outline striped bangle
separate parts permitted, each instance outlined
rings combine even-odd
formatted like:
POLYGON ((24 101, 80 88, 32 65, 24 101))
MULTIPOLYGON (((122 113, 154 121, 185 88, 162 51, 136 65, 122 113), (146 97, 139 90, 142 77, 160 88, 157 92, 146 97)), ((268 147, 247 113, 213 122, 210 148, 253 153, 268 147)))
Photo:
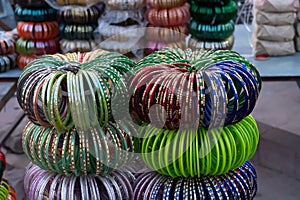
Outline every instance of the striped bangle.
POLYGON ((20 54, 31 55, 35 55, 52 54, 57 53, 59 49, 59 39, 57 38, 55 38, 47 40, 28 40, 21 38, 19 38, 16 43, 16 51, 20 54))
POLYGON ((86 25, 76 25, 60 24, 59 31, 60 29, 60 35, 62 38, 72 40, 76 39, 83 40, 94 39, 94 31, 97 27, 97 25, 96 24, 86 25))
POLYGON ((12 34, 8 32, 0 31, 0 55, 13 54, 15 53, 15 42, 13 34, 12 34))
POLYGON ((60 49, 63 54, 74 52, 89 52, 96 49, 98 45, 98 41, 96 40, 73 40, 61 39, 59 43, 60 43, 60 49))
POLYGON ((228 38, 222 41, 210 41, 198 40, 194 38, 191 38, 188 43, 190 48, 194 50, 199 50, 204 49, 209 50, 213 49, 220 50, 230 50, 233 48, 234 40, 234 35, 233 35, 228 38))
POLYGON ((17 23, 17 29, 18 33, 23 39, 36 40, 44 40, 51 39, 55 37, 59 34, 59 30, 58 29, 59 27, 57 22, 56 21, 46 22, 21 22, 21 21, 17 23))
POLYGON ((156 27, 152 25, 149 25, 146 29, 145 35, 146 35, 147 40, 151 41, 170 42, 176 42, 185 40, 188 34, 188 28, 187 24, 184 24, 184 25, 169 27, 156 27))
POLYGON ((1 56, 0 54, 0 73, 3 72, 5 72, 11 69, 15 68, 16 60, 16 54, 8 54, 10 55, 5 55, 1 56))
POLYGON ((17 56, 16 62, 17 66, 21 69, 24 69, 25 68, 27 64, 36 59, 37 59, 37 56, 33 55, 25 55, 21 54, 17 56))
POLYGON ((56 10, 52 8, 38 9, 22 8, 19 6, 18 5, 15 9, 15 16, 17 21, 27 21, 36 22, 51 21, 55 21, 56 19, 56 10))
POLYGON ((184 0, 147 0, 147 4, 152 8, 163 9, 168 8, 172 8, 179 7, 183 5, 188 1, 184 0))

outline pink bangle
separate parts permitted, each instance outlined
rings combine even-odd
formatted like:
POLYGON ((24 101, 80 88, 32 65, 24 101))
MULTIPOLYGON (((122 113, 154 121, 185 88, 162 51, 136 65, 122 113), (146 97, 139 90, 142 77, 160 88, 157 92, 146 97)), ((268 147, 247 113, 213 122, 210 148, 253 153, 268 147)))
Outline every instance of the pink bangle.
POLYGON ((187 24, 184 24, 184 25, 169 27, 156 27, 152 25, 149 25, 146 29, 145 33, 147 40, 152 41, 158 41, 170 43, 169 42, 183 41, 187 37, 189 30, 188 32, 188 28, 187 24))
POLYGON ((147 0, 147 4, 152 8, 163 9, 168 8, 172 8, 181 6, 185 4, 186 2, 186 0, 147 0))

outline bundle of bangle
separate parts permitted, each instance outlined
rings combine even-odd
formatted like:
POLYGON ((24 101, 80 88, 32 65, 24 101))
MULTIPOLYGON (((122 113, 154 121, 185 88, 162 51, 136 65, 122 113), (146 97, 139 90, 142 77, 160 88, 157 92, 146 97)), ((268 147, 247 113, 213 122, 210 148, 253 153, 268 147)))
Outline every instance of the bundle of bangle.
POLYGON ((168 27, 171 26, 177 26, 185 24, 190 20, 190 16, 189 5, 190 4, 186 3, 183 6, 163 9, 151 8, 146 12, 146 17, 149 23, 156 26, 168 27))
POLYGON ((191 1, 190 13, 194 20, 195 20, 204 24, 216 25, 217 24, 223 24, 228 22, 233 19, 234 19, 237 14, 238 9, 236 4, 235 1, 231 1, 227 4, 222 6, 213 6, 215 7, 208 6, 206 7, 194 1, 191 1))
POLYGON ((88 52, 93 50, 97 48, 98 44, 98 41, 96 40, 73 40, 61 39, 59 43, 60 43, 60 49, 63 54, 71 52, 88 52))
POLYGON ((192 0, 195 1, 195 2, 200 4, 203 5, 209 6, 213 5, 217 5, 220 6, 228 4, 231 0, 192 0))
POLYGON ((188 34, 188 28, 187 24, 184 24, 184 25, 169 27, 156 27, 152 25, 149 25, 146 29, 145 35, 146 35, 147 40, 151 41, 170 42, 176 42, 185 40, 188 34))
POLYGON ((9 192, 9 193, 6 199, 7 200, 17 200, 17 198, 18 200, 17 195, 15 191, 11 186, 9 192))
POLYGON ((148 41, 147 43, 146 54, 149 55, 156 51, 160 50, 167 47, 170 48, 176 48, 185 49, 186 47, 185 48, 186 44, 185 46, 185 40, 179 40, 175 42, 166 42, 152 41, 148 41))
POLYGON ((136 130, 132 124, 119 121, 115 123, 109 122, 107 126, 103 128, 98 126, 83 130, 75 128, 70 131, 63 133, 61 133, 54 128, 45 128, 41 126, 37 126, 30 122, 27 125, 24 130, 22 138, 22 143, 24 151, 27 156, 32 162, 45 170, 62 174, 69 175, 91 174, 96 175, 104 173, 108 173, 122 166, 132 159, 134 148, 133 140, 131 134, 135 134, 136 130))
POLYGON ((16 54, 11 54, 9 55, 5 55, 1 56, 0 54, 0 73, 3 72, 5 72, 11 69, 15 68, 15 66, 16 54))
POLYGON ((30 164, 24 178, 24 187, 28 200, 45 199, 57 200, 70 199, 82 199, 86 200, 105 199, 133 199, 133 190, 132 185, 135 178, 129 171, 121 171, 117 170, 111 173, 106 175, 96 176, 91 175, 83 176, 64 176, 60 174, 51 173, 41 169, 34 165, 30 164))
POLYGON ((165 129, 169 129, 188 128, 201 126, 208 127, 217 127, 232 124, 241 120, 252 112, 261 89, 261 78, 255 66, 246 59, 233 51, 221 50, 197 51, 166 48, 155 52, 138 62, 138 69, 130 84, 130 93, 131 95, 129 105, 132 116, 139 121, 151 123, 150 116, 151 109, 151 120, 157 119, 160 125, 163 119, 165 129), (155 107, 155 109, 150 108, 155 104, 161 105, 155 107))
POLYGON ((107 0, 106 2, 108 6, 109 9, 114 10, 133 10, 142 8, 146 6, 146 0, 107 0))
POLYGON ((185 0, 147 0, 147 4, 152 8, 163 9, 170 8, 179 7, 183 5, 188 1, 185 0))
POLYGON ((94 36, 94 31, 97 27, 97 24, 91 24, 79 25, 71 24, 73 25, 65 24, 61 23, 59 27, 60 36, 65 39, 73 40, 76 39, 85 40, 92 39, 96 38, 94 36))
POLYGON ((232 20, 225 24, 219 24, 215 25, 203 24, 193 19, 190 21, 189 28, 190 34, 194 37, 200 40, 207 40, 220 41, 224 40, 229 37, 234 34, 233 33, 235 28, 234 22, 232 20))
POLYGON ((38 40, 45 40, 55 38, 57 35, 58 37, 59 32, 58 28, 59 28, 58 24, 56 21, 40 22, 23 22, 21 21, 17 23, 17 29, 18 33, 23 39, 38 40))
POLYGON ((59 21, 65 24, 97 24, 97 22, 99 18, 103 13, 105 8, 105 4, 102 2, 99 3, 90 7, 76 7, 71 9, 67 9, 58 11, 58 13, 59 21))
POLYGON ((21 69, 24 69, 28 63, 29 63, 34 60, 38 58, 37 56, 33 55, 25 55, 21 54, 17 56, 16 62, 17 66, 21 69))
POLYGON ((54 38, 46 40, 29 40, 21 38, 19 38, 16 43, 16 50, 19 54, 30 55, 35 55, 52 54, 57 53, 59 49, 59 38, 54 38))
POLYGON ((198 178, 182 178, 182 177, 174 179, 170 177, 158 174, 152 171, 146 172, 138 176, 135 182, 133 200, 153 200, 158 199, 165 200, 169 199, 178 200, 187 199, 191 200, 222 199, 235 199, 252 200, 256 196, 257 188, 257 174, 252 164, 248 160, 242 166, 223 175, 217 176, 210 176, 198 178))
POLYGON ((15 17, 17 21, 29 21, 36 22, 51 21, 55 21, 56 19, 56 10, 52 8, 39 9, 23 8, 19 6, 18 5, 15 9, 15 17))
POLYGON ((4 32, 1 32, 0 30, 0 57, 1 55, 14 54, 15 52, 15 41, 12 37, 12 36, 9 35, 4 32))
POLYGON ((233 46, 234 42, 234 35, 233 35, 228 38, 222 41, 209 41, 199 40, 192 38, 189 40, 188 45, 189 45, 188 47, 194 50, 206 49, 207 50, 215 49, 222 50, 231 50, 233 46))
MULTIPOLYGON (((21 107, 32 122, 46 127, 50 127, 54 126, 58 131, 67 131, 72 129, 75 125, 82 129, 92 126, 99 125, 103 126, 107 125, 108 121, 116 117, 121 117, 122 113, 127 113, 127 84, 125 78, 133 73, 132 69, 135 67, 135 63, 119 53, 103 53, 103 51, 97 51, 98 56, 89 56, 89 58, 94 58, 83 63, 72 61, 64 61, 62 57, 57 55, 53 56, 50 55, 44 56, 29 63, 20 76, 18 83, 17 96, 18 101, 21 107), (118 112, 118 116, 114 116, 114 112, 118 112)), ((85 53, 79 58, 83 61, 85 53)))
POLYGON ((6 200, 9 194, 10 190, 10 186, 6 180, 2 179, 0 186, 0 199, 6 200))
POLYGON ((136 151, 140 153, 147 166, 159 173, 173 177, 199 177, 209 175, 220 175, 225 173, 242 165, 245 161, 250 159, 254 154, 257 148, 259 137, 258 129, 255 121, 252 116, 248 116, 241 121, 233 125, 226 126, 222 129, 217 129, 207 130, 201 127, 197 130, 193 129, 177 130, 168 130, 155 127, 151 125, 142 126, 139 131, 139 142, 136 141, 135 145, 136 151))
POLYGON ((49 7, 45 0, 15 0, 13 1, 21 7, 32 8, 42 8, 49 7))

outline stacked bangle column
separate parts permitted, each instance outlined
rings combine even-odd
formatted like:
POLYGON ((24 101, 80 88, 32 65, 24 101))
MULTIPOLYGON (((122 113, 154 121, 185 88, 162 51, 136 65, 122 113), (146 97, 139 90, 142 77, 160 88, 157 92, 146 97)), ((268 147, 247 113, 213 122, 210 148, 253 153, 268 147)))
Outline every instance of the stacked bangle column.
POLYGON ((144 17, 145 6, 146 6, 145 0, 106 0, 107 9, 103 17, 100 22, 99 27, 99 32, 102 37, 103 41, 100 46, 101 48, 106 49, 110 51, 116 51, 126 55, 136 60, 143 57, 143 53, 144 41, 143 39, 144 35, 145 20, 144 17))
POLYGON ((96 49, 98 44, 100 40, 99 36, 94 32, 98 25, 98 20, 103 13, 105 8, 104 2, 101 2, 96 4, 88 5, 83 6, 79 1, 58 1, 62 6, 59 7, 58 16, 60 23, 60 27, 59 27, 61 39, 60 42, 60 48, 62 53, 75 52, 88 52, 96 49))
POLYGON ((128 95, 126 77, 133 74, 134 62, 119 53, 111 53, 101 50, 97 50, 86 53, 74 53, 47 55, 33 61, 25 68, 18 81, 17 98, 21 107, 30 121, 25 127, 22 138, 22 144, 25 153, 33 163, 29 165, 24 180, 24 186, 26 194, 29 200, 44 199, 83 199, 87 200, 102 199, 132 199, 133 193, 132 185, 134 177, 130 172, 117 170, 130 160, 134 151, 133 137, 135 130, 132 124, 122 119, 121 115, 127 108, 126 100, 128 95))
POLYGON ((22 69, 31 61, 35 59, 40 55, 57 53, 59 49, 58 46, 59 39, 58 38, 58 23, 56 20, 56 10, 47 5, 44 0, 40 1, 38 0, 27 0, 25 1, 19 0, 16 1, 17 5, 15 11, 16 20, 18 21, 17 26, 17 30, 20 37, 16 43, 16 49, 19 54, 17 58, 17 65, 22 69))
POLYGON ((14 36, 12 32, 8 32, 0 31, 0 73, 3 72, 5 72, 11 69, 15 68, 16 60, 15 44, 15 40, 14 36))
POLYGON ((234 41, 234 35, 233 37, 234 29, 235 24, 233 20, 237 14, 237 6, 234 0, 192 0, 190 8, 191 16, 192 18, 189 25, 189 30, 192 37, 189 43, 189 47, 196 49, 232 49, 234 41))
POLYGON ((261 79, 258 71, 250 62, 235 52, 224 50, 196 51, 165 48, 155 52, 138 62, 138 69, 130 85, 131 96, 130 101, 130 110, 134 121, 140 125, 138 135, 135 139, 135 147, 148 167, 157 172, 149 172, 138 176, 134 186, 134 200, 143 199, 174 199, 178 200, 185 199, 253 199, 257 191, 256 173, 254 168, 248 160, 254 155, 259 141, 259 132, 255 121, 250 114, 254 107, 261 89, 261 79))
POLYGON ((159 50, 165 47, 186 48, 185 39, 188 33, 188 23, 190 19, 189 5, 186 0, 161 0, 163 1, 155 0, 147 0, 148 8, 146 15, 147 19, 149 23, 146 32, 146 36, 148 40, 147 48, 149 52, 146 54, 150 54, 154 51, 159 50))

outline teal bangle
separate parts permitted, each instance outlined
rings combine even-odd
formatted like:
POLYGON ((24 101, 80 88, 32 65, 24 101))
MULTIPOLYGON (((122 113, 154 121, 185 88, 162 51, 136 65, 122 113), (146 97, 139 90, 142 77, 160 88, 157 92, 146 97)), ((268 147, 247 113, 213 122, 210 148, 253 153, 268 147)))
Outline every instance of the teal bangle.
POLYGON ((38 22, 49 21, 53 21, 57 20, 56 17, 56 10, 52 8, 38 9, 23 8, 19 6, 18 5, 15 9, 15 17, 17 21, 25 21, 38 22))

